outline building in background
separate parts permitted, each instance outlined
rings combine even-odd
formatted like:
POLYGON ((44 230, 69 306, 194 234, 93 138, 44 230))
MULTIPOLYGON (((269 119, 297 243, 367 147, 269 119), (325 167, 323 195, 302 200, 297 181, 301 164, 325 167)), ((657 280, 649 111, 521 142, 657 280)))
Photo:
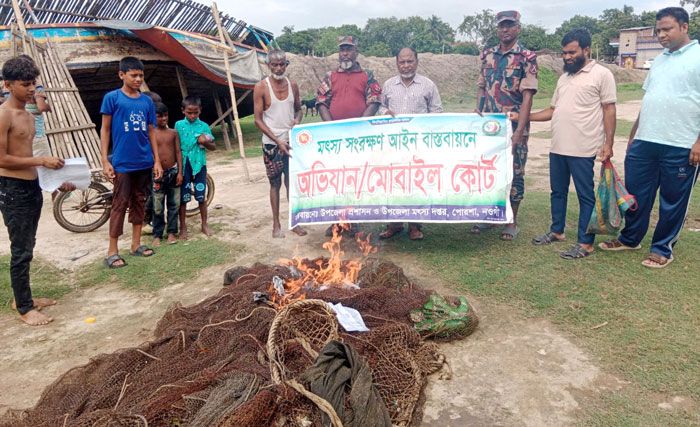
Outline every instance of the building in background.
POLYGON ((612 39, 609 44, 614 47, 618 47, 618 59, 617 64, 621 67, 629 69, 638 68, 650 68, 650 64, 656 56, 662 53, 664 49, 659 43, 654 33, 654 27, 634 27, 620 30, 620 34, 619 39, 612 39))

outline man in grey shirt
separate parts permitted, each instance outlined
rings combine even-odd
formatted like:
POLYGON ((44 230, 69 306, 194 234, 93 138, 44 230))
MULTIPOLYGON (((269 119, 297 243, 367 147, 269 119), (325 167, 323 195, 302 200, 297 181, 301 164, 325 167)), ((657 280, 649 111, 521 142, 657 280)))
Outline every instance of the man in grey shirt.
MULTIPOLYGON (((407 47, 400 50, 396 58, 399 75, 388 79, 384 84, 382 91, 382 102, 378 113, 382 115, 411 114, 441 113, 443 109, 439 93, 435 84, 429 79, 417 73, 418 60, 416 51, 412 48, 407 47)), ((387 226, 386 231, 380 234, 380 238, 389 238, 402 231, 403 223, 392 223, 387 226)), ((409 236, 411 240, 419 240, 423 238, 420 223, 409 223, 409 236)))

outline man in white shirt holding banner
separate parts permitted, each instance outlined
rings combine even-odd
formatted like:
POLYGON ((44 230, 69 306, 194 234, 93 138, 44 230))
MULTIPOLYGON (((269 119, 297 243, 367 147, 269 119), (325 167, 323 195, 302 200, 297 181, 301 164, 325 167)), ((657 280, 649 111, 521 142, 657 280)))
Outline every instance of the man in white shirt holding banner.
MULTIPOLYGON (((441 113, 443 109, 439 93, 435 84, 429 79, 417 73, 418 63, 417 52, 412 47, 407 47, 400 50, 396 58, 399 75, 388 79, 384 84, 382 91, 382 104, 378 111, 380 115, 388 114, 392 116, 396 114, 414 114, 441 113)), ((386 231, 380 234, 379 238, 389 238, 403 231, 403 223, 394 222, 388 225, 386 231)), ((421 223, 409 222, 409 239, 414 240, 419 240, 423 238, 421 223)))

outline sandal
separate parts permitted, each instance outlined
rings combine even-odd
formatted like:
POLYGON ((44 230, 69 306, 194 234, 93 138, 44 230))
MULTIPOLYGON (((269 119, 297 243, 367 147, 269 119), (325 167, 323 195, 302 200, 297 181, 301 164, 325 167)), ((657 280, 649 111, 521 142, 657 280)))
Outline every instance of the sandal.
POLYGON ((128 265, 128 263, 118 254, 114 254, 109 256, 103 261, 105 266, 111 269, 115 269, 124 267, 128 265), (115 264, 116 262, 121 260, 123 263, 121 264, 115 264))
POLYGON ((544 234, 533 239, 532 238, 532 243, 535 245, 548 245, 555 242, 561 242, 566 241, 566 238, 561 239, 557 237, 552 232, 548 232, 544 234))
POLYGON ((387 239, 392 237, 397 234, 402 232, 403 230, 403 225, 399 228, 395 228, 391 226, 388 226, 386 230, 378 235, 382 239, 387 239))
POLYGON ((511 241, 516 239, 519 234, 520 230, 517 226, 507 225, 506 225, 500 236, 501 240, 507 241, 511 241), (507 236, 512 236, 510 237, 505 237, 507 236))
POLYGON ((411 240, 422 240, 424 237, 423 233, 418 229, 414 229, 410 231, 409 238, 411 240))
POLYGON ((130 256, 147 257, 149 257, 155 254, 154 250, 144 245, 142 245, 138 247, 136 251, 130 252, 129 253, 130 256), (150 251, 150 254, 145 252, 150 251))
POLYGON ((608 251, 637 250, 642 248, 640 244, 635 247, 631 247, 624 244, 617 238, 614 238, 600 243, 599 242, 598 246, 601 250, 608 251))
POLYGON ((658 269, 660 268, 664 268, 673 261, 673 257, 666 258, 656 253, 651 253, 642 263, 643 266, 650 268, 654 268, 658 269))
POLYGON ((584 258, 590 256, 594 251, 589 252, 579 244, 576 244, 573 248, 567 251, 560 253, 561 258, 571 260, 584 258))

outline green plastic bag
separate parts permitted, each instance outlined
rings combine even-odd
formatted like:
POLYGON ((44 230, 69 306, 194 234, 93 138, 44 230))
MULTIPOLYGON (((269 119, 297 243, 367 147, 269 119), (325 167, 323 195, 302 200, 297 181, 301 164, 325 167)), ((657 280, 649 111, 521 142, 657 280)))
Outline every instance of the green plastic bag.
POLYGON ((587 233, 616 235, 622 227, 622 223, 625 213, 628 209, 635 210, 637 206, 635 197, 628 192, 618 175, 610 161, 606 161, 602 163, 600 180, 596 194, 595 208, 591 216, 587 229, 587 233))
POLYGON ((420 309, 411 311, 410 317, 414 324, 415 329, 424 337, 432 337, 444 339, 452 339, 464 337, 470 335, 476 328, 478 324, 478 319, 473 309, 464 296, 454 299, 453 303, 448 302, 445 298, 439 295, 432 294, 424 305, 420 309))

